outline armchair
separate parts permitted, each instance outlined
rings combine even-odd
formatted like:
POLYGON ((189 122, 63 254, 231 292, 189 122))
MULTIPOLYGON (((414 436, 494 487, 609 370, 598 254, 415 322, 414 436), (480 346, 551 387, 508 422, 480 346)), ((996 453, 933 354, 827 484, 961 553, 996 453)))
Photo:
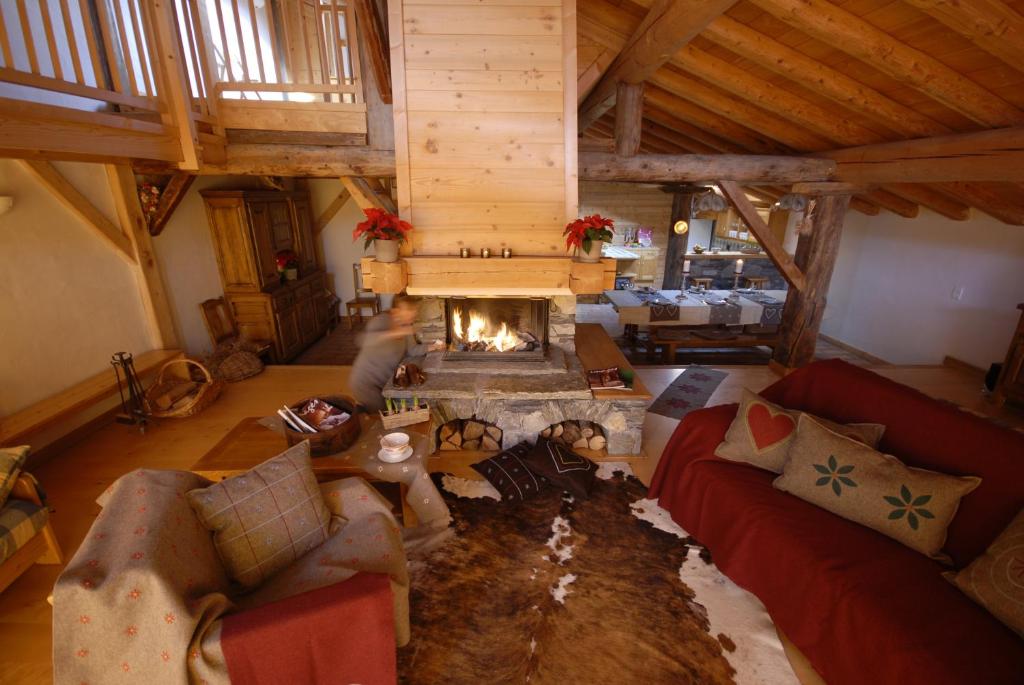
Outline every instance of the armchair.
POLYGON ((0 593, 4 590, 26 570, 36 563, 45 564, 63 564, 63 557, 49 518, 49 512, 44 504, 34 477, 23 471, 18 477, 8 498, 0 508, 0 593))
POLYGON ((183 495, 190 490, 210 485, 208 480, 190 472, 139 470, 121 477, 98 501, 103 510, 78 551, 58 580, 54 592, 54 671, 56 683, 104 682, 110 672, 125 672, 156 682, 395 682, 395 647, 408 641, 408 573, 399 530, 386 501, 362 479, 352 478, 321 484, 321 491, 332 514, 331 538, 246 595, 228 580, 209 533, 201 524, 183 495))

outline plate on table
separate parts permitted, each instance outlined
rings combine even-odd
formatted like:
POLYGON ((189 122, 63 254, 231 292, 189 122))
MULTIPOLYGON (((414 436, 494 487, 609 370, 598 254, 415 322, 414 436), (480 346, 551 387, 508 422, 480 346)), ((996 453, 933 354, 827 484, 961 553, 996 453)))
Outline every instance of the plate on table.
POLYGON ((380 460, 386 463, 398 463, 406 460, 412 455, 414 450, 411 446, 407 446, 405 449, 397 453, 393 453, 382 448, 377 455, 380 460))

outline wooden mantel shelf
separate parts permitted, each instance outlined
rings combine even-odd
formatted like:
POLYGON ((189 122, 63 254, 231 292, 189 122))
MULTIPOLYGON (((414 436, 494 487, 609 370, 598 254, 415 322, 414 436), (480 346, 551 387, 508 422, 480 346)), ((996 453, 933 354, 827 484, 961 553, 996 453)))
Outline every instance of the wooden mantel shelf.
POLYGON ((362 259, 363 286, 381 294, 393 294, 405 291, 411 295, 450 295, 543 296, 595 294, 614 287, 615 259, 604 259, 596 263, 582 263, 570 257, 518 256, 509 258, 493 257, 489 258, 445 256, 407 256, 393 263, 378 262, 370 256, 362 259))

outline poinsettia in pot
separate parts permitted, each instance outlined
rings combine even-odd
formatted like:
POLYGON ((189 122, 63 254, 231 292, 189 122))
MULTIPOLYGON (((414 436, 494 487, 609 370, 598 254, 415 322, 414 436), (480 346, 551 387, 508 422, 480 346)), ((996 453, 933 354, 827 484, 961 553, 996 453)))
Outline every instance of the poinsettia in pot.
POLYGON ((614 225, 613 221, 595 214, 569 222, 564 232, 567 248, 576 247, 580 261, 592 263, 601 260, 603 242, 612 242, 613 237, 614 225))
POLYGON ((364 249, 368 249, 371 243, 374 244, 376 260, 380 262, 395 262, 398 258, 400 244, 406 239, 408 233, 413 227, 407 222, 402 220, 397 216, 379 208, 363 209, 367 219, 357 225, 353 232, 353 240, 363 237, 365 241, 364 249))
POLYGON ((275 256, 275 260, 282 283, 287 280, 297 280, 298 274, 299 261, 297 255, 291 250, 281 250, 275 256))

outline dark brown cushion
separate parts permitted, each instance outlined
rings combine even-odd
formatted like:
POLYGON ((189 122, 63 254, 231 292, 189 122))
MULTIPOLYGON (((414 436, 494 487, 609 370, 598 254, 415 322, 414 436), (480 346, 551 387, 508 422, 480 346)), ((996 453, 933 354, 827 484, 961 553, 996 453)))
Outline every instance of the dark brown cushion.
POLYGON ((524 459, 534 448, 525 441, 494 456, 473 464, 472 468, 485 477, 500 493, 504 501, 513 502, 524 501, 537 495, 544 485, 545 481, 525 466, 524 459))
POLYGON ((597 465, 585 457, 574 452, 566 446, 541 437, 534 448, 525 459, 526 466, 536 475, 544 477, 554 485, 581 499, 585 499, 593 487, 596 475, 597 465))

